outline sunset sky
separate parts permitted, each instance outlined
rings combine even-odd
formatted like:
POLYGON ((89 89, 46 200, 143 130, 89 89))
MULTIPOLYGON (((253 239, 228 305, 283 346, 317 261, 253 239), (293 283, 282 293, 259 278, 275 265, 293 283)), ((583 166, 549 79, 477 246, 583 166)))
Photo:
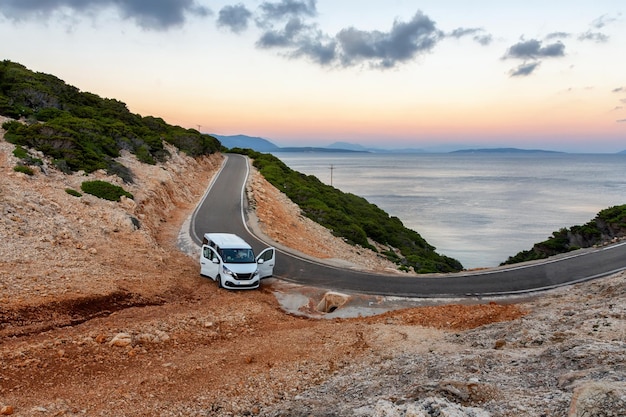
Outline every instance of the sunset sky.
POLYGON ((390 148, 407 147, 441 150, 472 147, 502 147, 537 148, 578 152, 616 152, 626 149, 626 3, 622 0, 553 0, 549 1, 449 0, 287 0, 269 1, 155 0, 0 0, 0 58, 21 63, 31 70, 53 74, 79 89, 126 102, 131 112, 162 117, 166 122, 221 135, 243 134, 264 137, 281 146, 322 146, 338 141, 390 148))

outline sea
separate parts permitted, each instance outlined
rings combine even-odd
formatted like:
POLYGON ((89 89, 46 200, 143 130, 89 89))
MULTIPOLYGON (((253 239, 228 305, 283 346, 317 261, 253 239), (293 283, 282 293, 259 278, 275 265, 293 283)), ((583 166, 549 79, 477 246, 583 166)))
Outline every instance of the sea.
POLYGON ((457 259, 468 269, 497 266, 522 250, 530 250, 535 243, 548 239, 556 230, 586 223, 594 218, 599 211, 612 206, 626 204, 626 154, 509 153, 496 153, 482 152, 397 154, 377 153, 276 152, 272 153, 291 168, 302 173, 315 176, 321 181, 346 192, 361 196, 402 221, 405 226, 417 232, 441 254, 457 259))

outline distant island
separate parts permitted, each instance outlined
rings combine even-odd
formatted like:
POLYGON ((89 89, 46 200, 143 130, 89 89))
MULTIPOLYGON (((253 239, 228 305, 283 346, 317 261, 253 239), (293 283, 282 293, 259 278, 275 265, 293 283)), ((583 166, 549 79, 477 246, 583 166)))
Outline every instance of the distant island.
MULTIPOLYGON (((234 135, 228 136, 224 135, 210 134, 220 141, 224 147, 231 149, 235 148, 248 149, 264 153, 293 152, 311 153, 315 152, 326 153, 338 153, 342 152, 349 153, 414 154, 449 153, 454 154, 565 154, 568 152, 537 149, 524 149, 508 147, 492 148, 484 148, 462 149, 451 151, 443 151, 439 152, 416 148, 388 149, 371 147, 367 147, 357 144, 345 142, 336 142, 326 146, 318 147, 305 146, 303 147, 281 147, 264 138, 241 135, 234 135)), ((626 150, 616 153, 619 154, 626 154, 626 150)))
POLYGON ((511 153, 522 154, 520 153, 529 154, 542 153, 557 154, 561 154, 565 152, 535 149, 504 148, 481 148, 479 149, 468 149, 456 150, 449 153, 511 153))

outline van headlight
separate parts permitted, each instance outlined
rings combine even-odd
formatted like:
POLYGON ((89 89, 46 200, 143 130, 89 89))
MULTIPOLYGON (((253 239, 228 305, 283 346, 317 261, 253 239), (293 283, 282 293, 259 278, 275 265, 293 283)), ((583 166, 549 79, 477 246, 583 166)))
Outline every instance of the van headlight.
POLYGON ((235 278, 238 276, 232 271, 225 266, 223 266, 223 270, 224 274, 231 276, 235 278))
POLYGON ((253 276, 257 276, 259 274, 259 270, 258 268, 254 271, 253 276))

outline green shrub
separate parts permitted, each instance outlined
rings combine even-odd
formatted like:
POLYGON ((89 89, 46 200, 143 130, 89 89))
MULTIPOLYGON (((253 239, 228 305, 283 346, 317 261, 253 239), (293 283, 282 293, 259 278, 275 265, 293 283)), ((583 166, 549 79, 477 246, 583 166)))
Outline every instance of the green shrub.
POLYGON ((14 172, 18 172, 26 174, 30 176, 34 175, 34 171, 30 167, 22 165, 18 165, 13 168, 14 172))
POLYGON ((84 192, 106 200, 119 202, 122 195, 132 199, 134 198, 132 194, 124 190, 123 188, 107 182, 99 180, 95 180, 93 181, 86 181, 81 184, 81 190, 84 192))
POLYGON ((28 152, 22 147, 18 145, 15 148, 13 151, 13 155, 18 158, 21 159, 25 159, 29 157, 28 152))
POLYGON ((77 197, 81 197, 82 195, 81 193, 73 189, 67 188, 66 187, 65 192, 68 194, 77 197))

